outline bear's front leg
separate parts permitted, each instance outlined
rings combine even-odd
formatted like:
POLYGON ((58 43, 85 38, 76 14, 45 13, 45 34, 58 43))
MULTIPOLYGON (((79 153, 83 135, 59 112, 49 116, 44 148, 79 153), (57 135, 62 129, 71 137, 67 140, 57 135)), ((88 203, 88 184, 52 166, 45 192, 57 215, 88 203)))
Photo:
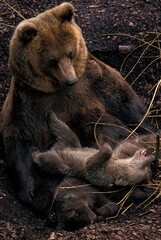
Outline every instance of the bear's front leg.
POLYGON ((30 148, 29 144, 27 147, 27 143, 23 145, 23 144, 20 140, 14 139, 9 139, 9 140, 5 142, 5 158, 8 164, 9 170, 11 174, 12 175, 16 185, 18 198, 23 202, 31 205, 34 188, 34 181, 32 171, 32 158, 30 152, 30 148))

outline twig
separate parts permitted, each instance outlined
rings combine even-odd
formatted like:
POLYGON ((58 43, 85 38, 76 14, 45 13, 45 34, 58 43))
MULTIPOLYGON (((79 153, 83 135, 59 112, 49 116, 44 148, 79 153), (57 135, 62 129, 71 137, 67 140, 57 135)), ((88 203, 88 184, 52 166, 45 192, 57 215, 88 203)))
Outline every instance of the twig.
POLYGON ((23 19, 25 19, 25 17, 18 11, 8 3, 4 0, 2 0, 4 3, 5 4, 15 12, 23 19))
POLYGON ((156 150, 155 157, 156 161, 159 161, 159 157, 160 143, 160 138, 159 134, 156 134, 156 150))
POLYGON ((145 53, 148 49, 155 41, 158 37, 158 35, 157 35, 152 42, 148 44, 148 45, 144 50, 140 56, 137 61, 129 72, 125 77, 125 79, 128 77, 135 68, 136 66, 139 62, 145 53))
POLYGON ((96 130, 96 128, 103 115, 101 115, 97 121, 94 126, 94 135, 96 143, 99 148, 101 148, 97 139, 96 130))
POLYGON ((141 127, 141 125, 149 113, 152 105, 157 92, 161 84, 161 78, 158 82, 153 95, 152 99, 146 112, 139 124, 137 126, 130 134, 126 139, 129 139, 136 131, 139 127, 140 125, 141 127))
POLYGON ((131 86, 135 83, 144 72, 156 61, 160 59, 161 59, 161 56, 158 57, 149 63, 141 72, 137 77, 138 78, 134 78, 136 79, 132 82, 131 86))
POLYGON ((126 61, 132 53, 136 51, 138 48, 142 47, 147 43, 144 43, 134 48, 125 58, 122 64, 121 63, 120 72, 122 72, 123 68, 124 65, 126 61))
POLYGON ((1 22, 1 19, 0 21, 0 25, 2 25, 13 28, 15 29, 16 27, 12 25, 11 25, 1 22))
POLYGON ((155 159, 153 163, 152 170, 152 176, 154 177, 156 174, 159 167, 159 159, 160 145, 160 138, 159 134, 156 134, 156 142, 155 155, 155 159))
MULTIPOLYGON (((136 40, 137 40, 146 44, 148 44, 150 43, 144 40, 145 39, 138 38, 129 34, 119 33, 105 33, 107 34, 103 34, 103 36, 122 36, 135 39, 136 40)), ((158 47, 156 47, 156 46, 152 44, 151 47, 158 49, 158 47)), ((161 34, 159 31, 159 33, 157 32, 154 34, 161 34)))

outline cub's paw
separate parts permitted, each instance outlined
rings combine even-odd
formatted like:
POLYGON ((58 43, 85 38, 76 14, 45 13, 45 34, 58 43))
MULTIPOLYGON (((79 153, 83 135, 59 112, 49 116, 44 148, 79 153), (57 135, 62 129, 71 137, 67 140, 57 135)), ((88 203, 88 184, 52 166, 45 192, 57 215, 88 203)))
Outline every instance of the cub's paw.
MULTIPOLYGON (((52 124, 58 121, 58 119, 55 113, 51 110, 48 112, 47 118, 46 118, 49 123, 50 123, 51 121, 52 124)), ((49 125, 50 125, 51 124, 49 124, 49 125)))
POLYGON ((120 206, 116 203, 114 202, 110 202, 108 203, 102 207, 97 209, 97 214, 102 216, 105 217, 110 217, 115 215, 116 214, 117 214, 119 207, 120 206))
POLYGON ((89 66, 90 64, 89 68, 92 73, 93 73, 94 79, 94 80, 101 79, 103 75, 102 69, 101 68, 98 63, 94 60, 90 60, 89 64, 90 62, 89 66))
POLYGON ((30 149, 30 153, 32 156, 33 153, 37 153, 41 151, 37 148, 35 147, 33 147, 30 149))
POLYGON ((39 156, 41 152, 39 152, 41 151, 37 148, 34 147, 30 150, 33 161, 34 162, 38 164, 39 162, 39 156))
POLYGON ((107 208, 109 209, 109 215, 107 216, 114 216, 116 213, 117 215, 117 213, 119 209, 119 205, 118 204, 114 202, 111 202, 107 204, 107 208))
POLYGON ((113 152, 111 146, 107 143, 105 143, 100 149, 100 153, 103 155, 105 155, 107 160, 111 158, 113 152))

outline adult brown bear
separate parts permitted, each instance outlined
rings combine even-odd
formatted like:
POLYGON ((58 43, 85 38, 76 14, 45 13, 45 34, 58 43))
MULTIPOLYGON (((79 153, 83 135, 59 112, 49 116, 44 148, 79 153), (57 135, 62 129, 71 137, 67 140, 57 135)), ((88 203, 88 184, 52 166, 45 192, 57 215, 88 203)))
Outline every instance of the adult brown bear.
POLYGON ((74 7, 68 3, 64 3, 35 17, 21 22, 17 27, 11 40, 10 47, 9 65, 13 76, 11 82, 10 89, 1 113, 1 132, 3 139, 5 151, 5 158, 16 179, 16 184, 18 187, 18 195, 21 200, 25 202, 31 202, 33 193, 35 188, 34 169, 30 150, 33 146, 38 148, 42 151, 48 149, 54 141, 51 138, 46 121, 46 116, 51 109, 77 133, 83 145, 95 146, 94 125, 102 115, 101 122, 106 124, 97 124, 96 134, 98 142, 101 146, 106 140, 113 148, 119 140, 126 137, 128 133, 125 128, 129 124, 138 124, 144 113, 144 107, 134 91, 116 70, 106 65, 88 53, 85 42, 80 29, 74 21, 74 7))

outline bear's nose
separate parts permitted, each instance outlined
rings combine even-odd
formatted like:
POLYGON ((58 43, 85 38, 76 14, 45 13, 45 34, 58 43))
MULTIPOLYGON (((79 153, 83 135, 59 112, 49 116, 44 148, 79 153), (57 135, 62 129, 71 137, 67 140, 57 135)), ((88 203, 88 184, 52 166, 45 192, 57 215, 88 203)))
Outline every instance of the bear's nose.
POLYGON ((71 86, 78 82, 78 78, 71 78, 73 79, 68 79, 66 82, 67 85, 70 86, 71 86))

